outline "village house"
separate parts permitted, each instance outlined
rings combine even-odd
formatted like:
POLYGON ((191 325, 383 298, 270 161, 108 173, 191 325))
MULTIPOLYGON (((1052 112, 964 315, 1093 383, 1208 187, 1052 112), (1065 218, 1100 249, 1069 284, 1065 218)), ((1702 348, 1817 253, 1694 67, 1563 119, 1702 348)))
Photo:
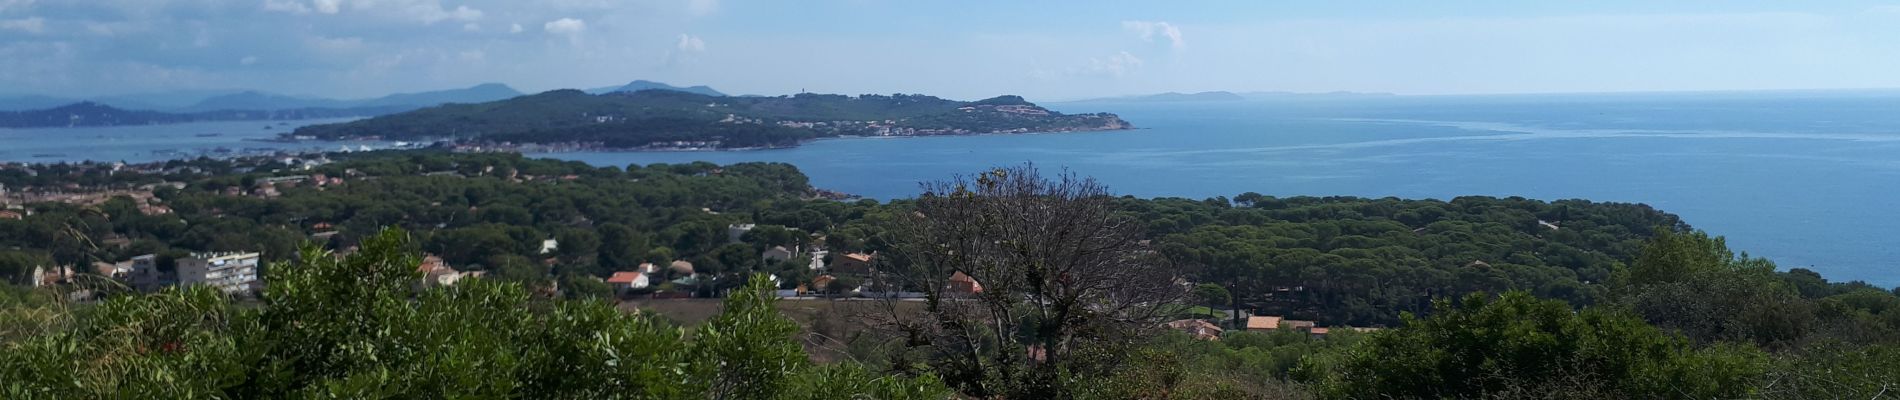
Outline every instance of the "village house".
POLYGON ((612 287, 616 294, 623 295, 629 291, 647 288, 650 283, 648 276, 640 272, 634 271, 620 271, 613 274, 606 282, 612 287))
POLYGON ((669 268, 675 276, 690 276, 695 273, 694 266, 691 262, 680 260, 675 260, 670 264, 669 268))
POLYGON ((125 278, 134 289, 143 292, 150 292, 155 291, 169 284, 172 279, 158 268, 158 262, 156 254, 148 254, 131 258, 125 278))
POLYGON ((851 274, 860 275, 869 274, 872 268, 872 262, 875 258, 874 254, 852 253, 848 253, 833 258, 828 268, 828 272, 835 274, 851 274))
POLYGON ((49 269, 41 266, 35 266, 32 272, 32 287, 45 287, 57 285, 66 282, 72 277, 73 273, 71 268, 62 266, 49 269))
POLYGON ((749 224, 733 224, 729 225, 727 232, 729 243, 742 243, 742 237, 748 232, 754 229, 757 225, 747 223, 749 224))
POLYGON ((960 271, 956 271, 949 277, 946 289, 946 293, 954 295, 974 295, 982 293, 983 289, 982 285, 973 278, 960 271))
POLYGON ((442 258, 434 255, 427 255, 417 268, 424 275, 420 284, 424 287, 452 286, 463 277, 463 273, 447 265, 442 258))
POLYGON ((1247 319, 1246 330, 1253 332, 1272 332, 1284 329, 1294 330, 1301 332, 1310 332, 1316 325, 1315 321, 1294 320, 1286 319, 1280 316, 1254 315, 1247 319))
POLYGON ((1164 326, 1169 329, 1183 332, 1196 339, 1205 340, 1219 340, 1220 336, 1225 331, 1216 324, 1204 320, 1196 319, 1184 319, 1166 323, 1164 326))
POLYGON ((761 253, 761 258, 767 262, 770 263, 782 262, 793 257, 794 252, 782 246, 775 246, 761 253))

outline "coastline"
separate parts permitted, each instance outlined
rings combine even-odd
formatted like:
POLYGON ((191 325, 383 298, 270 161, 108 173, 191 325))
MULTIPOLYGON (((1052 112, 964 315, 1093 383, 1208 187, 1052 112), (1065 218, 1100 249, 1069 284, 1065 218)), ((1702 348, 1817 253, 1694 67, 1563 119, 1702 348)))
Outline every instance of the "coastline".
POLYGON ((741 152, 783 150, 798 148, 808 143, 837 140, 859 140, 863 139, 884 140, 912 139, 938 137, 1018 136, 1026 135, 1071 134, 1141 130, 1148 129, 1130 126, 1122 128, 1102 129, 1082 129, 1023 132, 998 132, 930 135, 897 135, 883 136, 843 135, 805 139, 791 145, 779 146, 759 146, 724 148, 713 147, 709 148, 695 147, 667 148, 590 148, 560 151, 515 151, 522 154, 598 153, 686 153, 709 152, 741 152))

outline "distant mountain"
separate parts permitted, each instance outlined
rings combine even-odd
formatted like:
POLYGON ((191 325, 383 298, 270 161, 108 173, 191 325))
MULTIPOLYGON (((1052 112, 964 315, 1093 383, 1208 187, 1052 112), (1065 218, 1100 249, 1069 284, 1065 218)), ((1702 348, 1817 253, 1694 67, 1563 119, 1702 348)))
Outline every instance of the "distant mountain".
POLYGON ((842 136, 910 136, 1077 131, 1127 129, 1132 127, 1114 114, 1065 114, 1044 109, 1017 96, 1002 96, 973 102, 957 101, 922 95, 873 95, 853 96, 818 94, 770 97, 724 97, 668 90, 649 90, 592 95, 578 90, 559 90, 487 103, 446 105, 338 124, 308 126, 297 129, 295 135, 334 139, 374 137, 393 140, 413 140, 451 138, 480 143, 537 143, 613 149, 751 148, 792 146, 806 139, 842 136))
POLYGON ((38 95, 18 95, 16 96, 10 96, 0 97, 0 111, 11 111, 45 109, 77 102, 72 99, 38 95))
POLYGON ((0 127, 46 127, 140 125, 205 121, 282 120, 317 118, 365 117, 391 114, 444 104, 488 102, 518 97, 521 93, 503 84, 489 83, 461 89, 396 94, 370 99, 348 100, 290 96, 254 91, 182 91, 105 97, 101 100, 81 100, 35 95, 0 97, 0 127))
POLYGON ((598 88, 587 90, 588 94, 602 94, 618 92, 634 92, 653 89, 670 90, 719 97, 727 95, 707 86, 702 85, 687 87, 679 87, 659 82, 640 80, 636 80, 628 84, 620 86, 598 88))
POLYGON ((394 94, 373 99, 347 100, 289 96, 251 91, 236 93, 209 98, 187 108, 186 111, 242 110, 282 110, 324 108, 344 109, 369 108, 409 110, 451 103, 475 103, 499 100, 520 96, 521 93, 503 84, 488 83, 467 88, 413 93, 394 94))
POLYGON ((359 117, 388 114, 402 111, 397 109, 373 107, 339 108, 304 108, 266 111, 248 110, 223 110, 185 113, 178 113, 142 110, 128 110, 94 102, 81 102, 46 109, 23 111, 0 111, 0 128, 19 128, 146 125, 214 121, 263 121, 326 118, 359 117))
POLYGON ((186 108, 185 111, 246 110, 271 110, 309 108, 337 108, 348 107, 346 102, 337 100, 308 97, 298 97, 253 91, 240 92, 208 98, 186 108))
POLYGON ((425 92, 394 94, 374 99, 358 101, 356 106, 414 106, 418 108, 454 103, 480 103, 507 99, 523 95, 524 94, 504 84, 496 83, 486 83, 467 88, 425 92))

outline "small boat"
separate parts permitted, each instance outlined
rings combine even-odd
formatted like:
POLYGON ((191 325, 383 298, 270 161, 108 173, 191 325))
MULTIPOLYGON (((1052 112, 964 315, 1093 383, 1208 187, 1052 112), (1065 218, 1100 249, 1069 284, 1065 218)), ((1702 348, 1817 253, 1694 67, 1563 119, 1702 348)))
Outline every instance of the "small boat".
POLYGON ((201 133, 194 136, 199 137, 216 137, 221 136, 221 133, 201 133))

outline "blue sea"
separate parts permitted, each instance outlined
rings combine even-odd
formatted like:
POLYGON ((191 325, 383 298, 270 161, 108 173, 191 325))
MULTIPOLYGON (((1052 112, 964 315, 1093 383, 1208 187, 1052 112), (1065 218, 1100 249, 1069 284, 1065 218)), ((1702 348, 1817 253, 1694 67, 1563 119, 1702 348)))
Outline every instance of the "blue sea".
MULTIPOLYGON (((1121 194, 1199 198, 1254 192, 1277 196, 1328 195, 1448 199, 1464 195, 1518 196, 1550 200, 1575 198, 1649 204, 1680 215, 1696 227, 1727 237, 1732 248, 1774 260, 1784 268, 1808 267, 1834 280, 1863 280, 1891 288, 1900 280, 1900 91, 1667 94, 1464 96, 1301 96, 1233 102, 1136 103, 1096 102, 1046 105, 1064 112, 1115 112, 1142 129, 1111 132, 908 138, 823 139, 794 149, 717 152, 554 153, 541 156, 620 166, 651 163, 775 161, 796 164, 819 187, 881 199, 912 197, 919 182, 973 173, 995 166, 1032 162, 1047 170, 1066 169, 1101 180, 1121 194)), ((0 130, 0 160, 37 161, 90 159, 140 161, 167 158, 151 150, 232 147, 337 148, 342 143, 282 144, 246 140, 271 137, 286 128, 247 122, 104 128, 0 130)))
POLYGON ((979 172, 987 167, 1032 162, 1047 170, 1066 169, 1101 180, 1117 193, 1148 197, 1229 197, 1249 191, 1278 196, 1325 195, 1448 199, 1464 195, 1519 196, 1548 200, 1567 199, 1645 203, 1682 216, 1693 226, 1727 237, 1732 248, 1775 261, 1784 268, 1807 267, 1835 280, 1863 280, 1887 287, 1900 285, 1900 92, 1779 92, 1763 93, 1362 97, 1302 96, 1233 102, 1138 103, 1092 102, 1049 105, 1064 112, 1115 112, 1142 129, 1113 132, 948 137, 832 139, 783 150, 712 152, 560 153, 544 156, 610 165, 711 161, 715 162, 772 161, 796 164, 820 187, 884 200, 917 194, 917 182, 979 172))
POLYGON ((285 121, 212 122, 158 125, 22 129, 0 128, 0 161, 36 162, 91 161, 113 161, 142 162, 202 156, 219 157, 280 151, 304 152, 386 147, 389 143, 372 141, 325 142, 266 142, 303 125, 352 121, 352 118, 285 121))

